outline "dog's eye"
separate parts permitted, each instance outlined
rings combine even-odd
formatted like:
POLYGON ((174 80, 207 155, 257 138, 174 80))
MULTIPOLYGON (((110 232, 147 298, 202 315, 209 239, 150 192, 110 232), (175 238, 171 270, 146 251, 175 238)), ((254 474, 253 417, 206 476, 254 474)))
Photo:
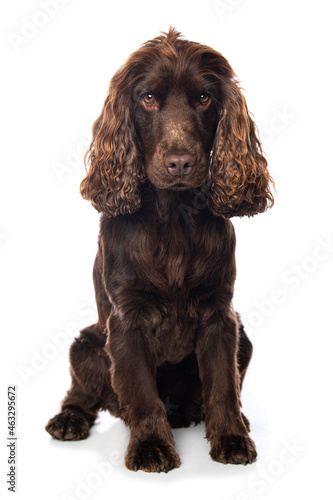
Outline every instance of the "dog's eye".
POLYGON ((148 107, 152 107, 156 105, 156 100, 153 94, 149 93, 146 93, 143 97, 142 102, 143 100, 144 105, 148 107))
POLYGON ((211 100, 210 96, 207 93, 203 92, 202 92, 199 98, 199 104, 202 106, 207 107, 211 100))

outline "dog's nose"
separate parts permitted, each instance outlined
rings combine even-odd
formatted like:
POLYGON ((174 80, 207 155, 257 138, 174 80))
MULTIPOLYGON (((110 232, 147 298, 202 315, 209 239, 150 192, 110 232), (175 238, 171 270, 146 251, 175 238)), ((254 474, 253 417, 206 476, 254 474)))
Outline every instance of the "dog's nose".
POLYGON ((169 154, 164 157, 164 164, 167 170, 171 175, 181 177, 190 174, 193 169, 195 165, 195 156, 191 154, 169 154))

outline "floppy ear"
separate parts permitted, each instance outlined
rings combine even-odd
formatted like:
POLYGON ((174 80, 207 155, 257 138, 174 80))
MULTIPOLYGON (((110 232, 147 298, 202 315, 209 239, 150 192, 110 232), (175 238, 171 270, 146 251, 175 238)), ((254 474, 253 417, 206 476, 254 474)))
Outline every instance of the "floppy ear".
POLYGON ((248 112, 246 102, 237 84, 232 78, 223 83, 222 92, 223 96, 221 116, 218 124, 213 148, 211 172, 211 190, 208 205, 212 212, 219 216, 230 217, 235 216, 254 215, 264 211, 274 203, 269 184, 274 184, 267 168, 267 162, 262 153, 260 142, 256 134, 255 125, 248 112))
POLYGON ((142 166, 138 149, 135 130, 130 116, 131 102, 124 89, 117 91, 117 87, 125 87, 118 73, 118 83, 113 84, 114 78, 111 82, 108 95, 105 101, 101 115, 95 122, 93 126, 93 139, 85 158, 87 174, 80 187, 81 194, 84 199, 90 200, 94 208, 110 217, 122 214, 131 214, 139 209, 141 201, 140 197, 139 184, 142 177, 142 166))

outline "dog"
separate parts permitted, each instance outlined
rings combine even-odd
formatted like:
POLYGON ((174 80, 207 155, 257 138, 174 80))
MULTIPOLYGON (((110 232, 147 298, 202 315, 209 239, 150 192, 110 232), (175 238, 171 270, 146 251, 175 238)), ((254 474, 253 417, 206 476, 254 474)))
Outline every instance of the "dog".
POLYGON ((255 445, 249 435, 249 421, 241 412, 240 390, 252 353, 252 345, 232 304, 235 276, 235 236, 231 218, 237 216, 251 216, 263 212, 274 204, 271 188, 273 184, 256 130, 232 68, 220 53, 206 46, 186 40, 173 28, 141 46, 113 76, 101 115, 93 125, 93 139, 86 157, 87 174, 81 184, 81 194, 101 213, 99 243, 93 274, 98 314, 98 322, 82 330, 70 348, 71 386, 61 405, 61 412, 48 422, 46 429, 54 438, 62 440, 86 439, 100 409, 107 410, 116 417, 120 417, 130 429, 130 438, 125 458, 127 469, 165 473, 181 464, 171 429, 204 421, 212 459, 225 464, 248 464, 257 459, 255 445))

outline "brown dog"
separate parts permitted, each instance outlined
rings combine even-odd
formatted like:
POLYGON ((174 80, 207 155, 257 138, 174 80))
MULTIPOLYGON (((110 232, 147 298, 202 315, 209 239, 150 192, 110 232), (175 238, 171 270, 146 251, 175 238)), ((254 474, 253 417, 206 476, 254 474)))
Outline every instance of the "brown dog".
POLYGON ((98 251, 94 268, 94 281, 98 311, 98 322, 82 331, 70 349, 72 384, 62 404, 61 412, 48 422, 46 429, 56 439, 75 440, 86 438, 99 410, 109 410, 113 416, 121 417, 130 428, 131 435, 125 461, 128 469, 166 472, 180 464, 170 427, 187 426, 205 419, 206 435, 211 444, 211 458, 223 463, 248 464, 256 459, 255 445, 249 436, 249 422, 240 410, 240 389, 252 352, 252 346, 232 305, 235 272, 235 234, 229 217, 251 215, 264 211, 274 202, 269 186, 271 180, 252 121, 230 65, 222 55, 208 47, 185 40, 174 29, 142 45, 112 78, 103 110, 93 127, 93 139, 87 158, 89 170, 81 185, 81 195, 102 213, 98 251))

